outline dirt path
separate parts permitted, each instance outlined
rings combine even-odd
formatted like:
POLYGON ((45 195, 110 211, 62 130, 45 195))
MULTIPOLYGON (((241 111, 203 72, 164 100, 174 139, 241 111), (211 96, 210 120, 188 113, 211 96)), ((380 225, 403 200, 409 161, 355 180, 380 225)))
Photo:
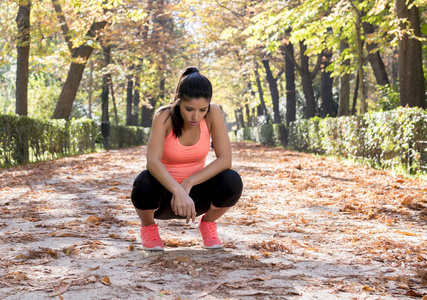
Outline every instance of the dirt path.
POLYGON ((219 222, 219 234, 226 246, 222 251, 204 251, 192 225, 186 225, 184 221, 159 221, 160 233, 167 247, 165 253, 150 253, 141 249, 137 218, 130 201, 130 191, 133 180, 145 165, 145 147, 90 154, 42 163, 0 170, 0 299, 87 299, 381 299, 427 299, 427 182, 397 177, 385 172, 349 165, 332 159, 251 144, 233 144, 234 167, 242 176, 245 187, 241 201, 219 222))

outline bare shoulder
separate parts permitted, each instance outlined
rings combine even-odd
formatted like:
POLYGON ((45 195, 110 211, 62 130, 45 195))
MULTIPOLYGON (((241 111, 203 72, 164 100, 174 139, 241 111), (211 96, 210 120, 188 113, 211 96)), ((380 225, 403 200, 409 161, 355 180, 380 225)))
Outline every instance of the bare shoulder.
POLYGON ((223 122, 222 112, 220 108, 217 104, 211 103, 209 113, 206 115, 205 119, 210 131, 211 131, 214 126, 215 128, 215 124, 220 123, 222 124, 223 122))
POLYGON ((211 122, 220 116, 222 116, 221 110, 217 104, 211 103, 209 112, 206 116, 206 121, 209 122, 207 121, 211 122))
POLYGON ((170 130, 172 126, 171 113, 171 112, 170 108, 165 107, 161 107, 155 112, 153 120, 153 127, 155 127, 155 128, 163 131, 164 130, 166 134, 169 133, 170 130))

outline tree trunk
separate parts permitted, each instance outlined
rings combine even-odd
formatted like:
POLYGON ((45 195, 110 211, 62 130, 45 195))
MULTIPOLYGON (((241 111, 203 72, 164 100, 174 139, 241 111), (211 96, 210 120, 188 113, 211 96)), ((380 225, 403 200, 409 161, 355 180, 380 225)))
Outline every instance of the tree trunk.
POLYGON ((412 33, 408 33, 404 32, 398 42, 399 50, 399 74, 400 96, 400 102, 402 106, 418 107, 422 108, 426 108, 425 89, 425 80, 423 72, 422 51, 422 46, 420 40, 411 37, 412 34, 418 37, 421 35, 419 9, 413 4, 413 0, 395 0, 395 9, 398 18, 409 21, 409 24, 404 22, 399 23, 400 30, 412 30, 412 33), (412 5, 411 9, 407 8, 412 5))
POLYGON ((364 79, 363 64, 364 60, 363 55, 363 42, 361 36, 362 34, 361 29, 362 31, 361 24, 361 15, 359 11, 356 11, 356 37, 357 57, 357 61, 359 81, 359 91, 358 91, 360 102, 360 113, 363 114, 367 112, 367 107, 365 89, 364 79))
POLYGON ((315 116, 316 110, 316 105, 314 96, 313 83, 312 75, 309 70, 309 57, 304 53, 307 49, 306 44, 305 46, 304 41, 300 41, 300 50, 301 68, 301 72, 300 72, 304 95, 306 99, 306 118, 311 118, 315 116))
POLYGON ((110 75, 110 87, 112 98, 113 107, 114 111, 115 123, 117 125, 119 125, 118 115, 116 102, 114 90, 113 85, 112 77, 110 75))
MULTIPOLYGON (((86 64, 94 48, 86 43, 75 49, 72 55, 72 60, 65 84, 62 90, 58 101, 52 117, 54 119, 69 119, 71 114, 72 106, 76 96, 86 64)), ((103 21, 101 22, 94 22, 86 35, 86 39, 96 39, 97 33, 103 29, 106 26, 107 22, 103 21)))
POLYGON ((332 56, 332 50, 323 50, 323 57, 322 61, 323 69, 321 73, 321 82, 322 104, 322 117, 330 116, 330 117, 334 116, 334 108, 333 91, 332 93, 333 85, 333 79, 330 71, 326 71, 326 67, 331 64, 332 56))
POLYGON ((126 126, 131 126, 132 124, 132 114, 133 94, 133 83, 132 76, 128 76, 127 88, 126 107, 126 126))
MULTIPOLYGON (((386 70, 385 65, 382 59, 378 50, 378 45, 375 43, 367 43, 366 46, 368 53, 368 60, 373 70, 376 81, 378 85, 389 85, 389 79, 386 70)), ((373 25, 364 21, 362 24, 364 33, 366 37, 366 35, 374 33, 375 29, 373 25)))
POLYGON ((86 116, 90 119, 92 119, 92 98, 93 74, 93 61, 91 61, 90 64, 89 80, 88 105, 88 116, 86 116))
POLYGON ((108 150, 109 148, 110 123, 109 120, 109 107, 108 102, 109 94, 110 74, 106 70, 110 62, 111 52, 111 46, 102 46, 104 56, 103 65, 103 80, 101 97, 102 105, 102 114, 101 121, 102 121, 101 125, 103 140, 104 148, 108 150))
POLYGON ((260 101, 260 106, 259 104, 260 109, 257 113, 259 114, 257 115, 266 115, 267 111, 264 99, 263 91, 259 73, 258 70, 259 66, 257 62, 255 62, 255 66, 254 71, 257 88, 260 101))
POLYGON ((250 112, 249 104, 245 104, 245 111, 247 119, 247 127, 251 127, 252 125, 252 120, 250 112))
POLYGON ((394 89, 398 84, 399 69, 398 56, 398 48, 394 47, 393 49, 393 53, 391 61, 392 69, 392 81, 394 89))
POLYGON ((160 80, 159 89, 159 100, 162 102, 160 103, 164 102, 165 98, 165 78, 163 78, 160 80))
POLYGON ((141 115, 141 126, 144 127, 151 127, 153 111, 154 110, 149 108, 145 105, 142 106, 141 115))
POLYGON ((356 113, 356 107, 358 95, 359 87, 359 80, 360 78, 358 73, 356 77, 355 88, 353 98, 352 104, 351 115, 355 115, 356 113))
POLYGON ((139 87, 140 89, 140 81, 138 73, 135 77, 134 95, 133 98, 133 116, 132 125, 137 126, 138 126, 138 117, 140 98, 139 87))
POLYGON ((102 122, 109 122, 109 117, 108 100, 109 96, 110 74, 106 72, 106 69, 110 62, 111 52, 111 46, 103 46, 102 48, 104 57, 103 62, 103 68, 104 70, 102 79, 103 79, 101 98, 102 104, 102 122))
POLYGON ((288 42, 284 47, 288 50, 286 52, 292 57, 285 56, 285 65, 286 87, 286 123, 288 126, 291 122, 296 120, 296 104, 295 81, 295 66, 293 62, 294 60, 294 48, 292 43, 288 42))
POLYGON ((269 61, 268 59, 263 59, 262 62, 265 68, 267 82, 269 83, 270 91, 272 99, 274 116, 274 123, 278 124, 282 122, 281 121, 279 106, 279 94, 276 80, 274 77, 270 68, 269 61))
MULTIPOLYGON (((350 75, 349 73, 345 73, 340 77, 340 81, 339 104, 338 116, 345 116, 349 115, 349 111, 350 89, 350 75)), ((340 52, 342 53, 345 49, 349 48, 349 47, 348 43, 344 41, 340 41, 340 52)), ((350 60, 348 59, 343 62, 344 67, 348 67, 350 64, 350 60)))
POLYGON ((28 115, 28 92, 29 70, 30 41, 30 21, 31 1, 20 1, 18 13, 16 20, 18 28, 18 35, 17 48, 18 56, 17 60, 16 83, 16 114, 21 115, 28 115))

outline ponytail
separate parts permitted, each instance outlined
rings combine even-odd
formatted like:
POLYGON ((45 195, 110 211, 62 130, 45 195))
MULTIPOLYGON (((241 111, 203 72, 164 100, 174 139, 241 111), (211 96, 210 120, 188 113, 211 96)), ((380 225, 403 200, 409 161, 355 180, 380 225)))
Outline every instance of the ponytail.
MULTIPOLYGON (((170 108, 172 121, 172 129, 175 136, 180 138, 184 122, 180 112, 180 106, 181 101, 186 101, 203 98, 210 102, 212 97, 212 85, 208 78, 200 73, 197 67, 192 66, 185 69, 181 75, 178 81, 172 103, 159 109, 159 113, 170 108)), ((209 113, 210 106, 209 105, 208 111, 209 113)))

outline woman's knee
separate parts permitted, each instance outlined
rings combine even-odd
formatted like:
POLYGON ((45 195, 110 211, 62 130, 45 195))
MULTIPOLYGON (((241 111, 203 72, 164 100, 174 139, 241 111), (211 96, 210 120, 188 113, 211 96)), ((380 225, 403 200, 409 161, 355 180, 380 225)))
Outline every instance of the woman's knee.
POLYGON ((133 204, 136 208, 144 210, 149 209, 154 209, 158 208, 159 204, 159 200, 161 191, 161 186, 155 178, 146 170, 138 175, 134 181, 131 195, 131 199, 133 204))
POLYGON ((229 169, 219 174, 220 178, 219 179, 218 191, 220 195, 212 204, 217 207, 230 207, 235 205, 240 198, 243 190, 243 184, 242 180, 240 176, 236 171, 229 169))

